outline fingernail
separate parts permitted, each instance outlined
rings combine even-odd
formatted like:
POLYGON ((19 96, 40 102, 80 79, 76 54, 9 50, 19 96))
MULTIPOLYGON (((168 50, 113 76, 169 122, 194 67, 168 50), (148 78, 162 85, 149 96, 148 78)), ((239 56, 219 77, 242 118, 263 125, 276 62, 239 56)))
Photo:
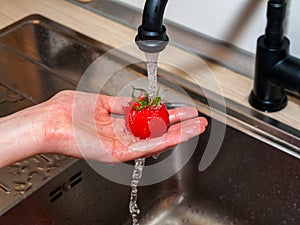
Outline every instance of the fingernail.
POLYGON ((203 117, 199 117, 197 121, 195 122, 198 124, 202 124, 200 125, 207 126, 208 124, 208 123, 207 119, 203 117))

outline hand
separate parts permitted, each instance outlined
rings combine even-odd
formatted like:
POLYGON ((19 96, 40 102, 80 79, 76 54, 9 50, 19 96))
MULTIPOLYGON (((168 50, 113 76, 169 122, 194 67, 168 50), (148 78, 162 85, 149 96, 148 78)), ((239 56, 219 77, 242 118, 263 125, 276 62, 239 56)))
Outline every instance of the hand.
POLYGON ((192 108, 180 108, 169 110, 171 125, 166 133, 162 137, 146 140, 139 140, 130 135, 126 129, 124 119, 120 116, 113 115, 124 115, 124 104, 130 100, 130 98, 109 96, 80 92, 70 91, 62 91, 47 101, 38 105, 28 108, 10 116, 0 119, 0 130, 1 132, 8 128, 10 132, 6 133, 4 138, 6 141, 0 140, 0 156, 3 156, 0 166, 4 166, 21 159, 35 154, 46 153, 64 154, 73 157, 91 159, 111 163, 121 162, 156 154, 187 140, 204 132, 207 125, 207 120, 202 117, 197 117, 198 113, 196 109, 192 108), (2 149, 2 144, 8 145, 2 149), (18 155, 13 154, 18 149, 18 155), (11 154, 6 155, 5 150, 11 154), (14 138, 19 141, 14 142, 14 138))

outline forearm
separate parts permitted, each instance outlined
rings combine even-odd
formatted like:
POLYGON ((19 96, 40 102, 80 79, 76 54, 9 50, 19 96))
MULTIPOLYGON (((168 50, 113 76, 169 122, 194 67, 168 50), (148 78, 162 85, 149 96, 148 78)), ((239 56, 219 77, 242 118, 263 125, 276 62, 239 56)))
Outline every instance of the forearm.
POLYGON ((181 142, 189 139, 204 132, 207 122, 205 118, 195 118, 198 112, 191 108, 181 108, 171 111, 170 119, 174 123, 168 130, 165 136, 166 140, 160 143, 161 139, 150 139, 146 141, 141 141, 133 139, 124 128, 124 119, 111 117, 110 114, 123 114, 124 104, 128 99, 122 98, 118 99, 113 97, 105 96, 99 96, 94 94, 88 93, 69 91, 62 91, 47 101, 32 107, 28 108, 6 117, 0 118, 0 168, 34 155, 44 153, 62 154, 73 157, 91 159, 106 162, 111 162, 126 161, 141 157, 158 153, 181 142), (150 146, 157 146, 151 149, 145 149, 145 151, 135 151, 137 145, 150 146), (77 94, 76 103, 74 100, 75 94, 77 94), (185 132, 181 133, 184 128, 185 132))
POLYGON ((44 147, 42 143, 43 131, 43 119, 39 116, 41 109, 35 106, 28 109, 23 110, 11 115, 6 117, 0 118, 0 131, 1 135, 0 140, 0 168, 11 164, 15 162, 39 153, 42 149, 44 147))

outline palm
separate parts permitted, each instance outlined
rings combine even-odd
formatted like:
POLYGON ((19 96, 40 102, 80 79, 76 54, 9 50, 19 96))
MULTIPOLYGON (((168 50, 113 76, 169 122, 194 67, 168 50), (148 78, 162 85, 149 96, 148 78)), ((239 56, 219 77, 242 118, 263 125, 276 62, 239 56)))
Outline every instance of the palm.
POLYGON ((171 125, 166 133, 162 137, 145 140, 138 139, 129 134, 125 126, 125 122, 123 117, 124 113, 124 105, 131 99, 120 97, 116 97, 76 92, 73 103, 70 108, 70 113, 73 113, 72 127, 74 131, 74 137, 71 142, 72 150, 76 145, 80 152, 75 153, 71 151, 71 155, 113 163, 121 161, 126 161, 141 157, 159 153, 170 147, 182 142, 189 140, 191 138, 204 132, 207 122, 205 118, 201 117, 197 117, 198 113, 194 108, 181 108, 169 110, 171 125))

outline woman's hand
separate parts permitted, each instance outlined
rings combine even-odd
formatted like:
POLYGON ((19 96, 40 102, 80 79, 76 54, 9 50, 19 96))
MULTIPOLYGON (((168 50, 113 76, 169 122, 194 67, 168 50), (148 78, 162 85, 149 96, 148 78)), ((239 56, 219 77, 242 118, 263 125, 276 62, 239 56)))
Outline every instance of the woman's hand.
POLYGON ((198 113, 196 109, 192 108, 180 108, 169 110, 170 119, 171 125, 166 133, 162 137, 145 140, 140 140, 130 135, 125 127, 125 123, 122 117, 124 113, 124 105, 130 100, 129 98, 100 95, 88 93, 71 91, 62 91, 47 101, 38 105, 23 110, 9 116, 0 119, 0 129, 2 136, 0 140, 0 154, 1 158, 0 167, 7 165, 33 155, 43 153, 49 153, 62 154, 78 158, 83 158, 96 160, 111 163, 121 162, 160 153, 170 147, 187 140, 204 132, 207 125, 207 120, 202 117, 198 117, 198 113))

